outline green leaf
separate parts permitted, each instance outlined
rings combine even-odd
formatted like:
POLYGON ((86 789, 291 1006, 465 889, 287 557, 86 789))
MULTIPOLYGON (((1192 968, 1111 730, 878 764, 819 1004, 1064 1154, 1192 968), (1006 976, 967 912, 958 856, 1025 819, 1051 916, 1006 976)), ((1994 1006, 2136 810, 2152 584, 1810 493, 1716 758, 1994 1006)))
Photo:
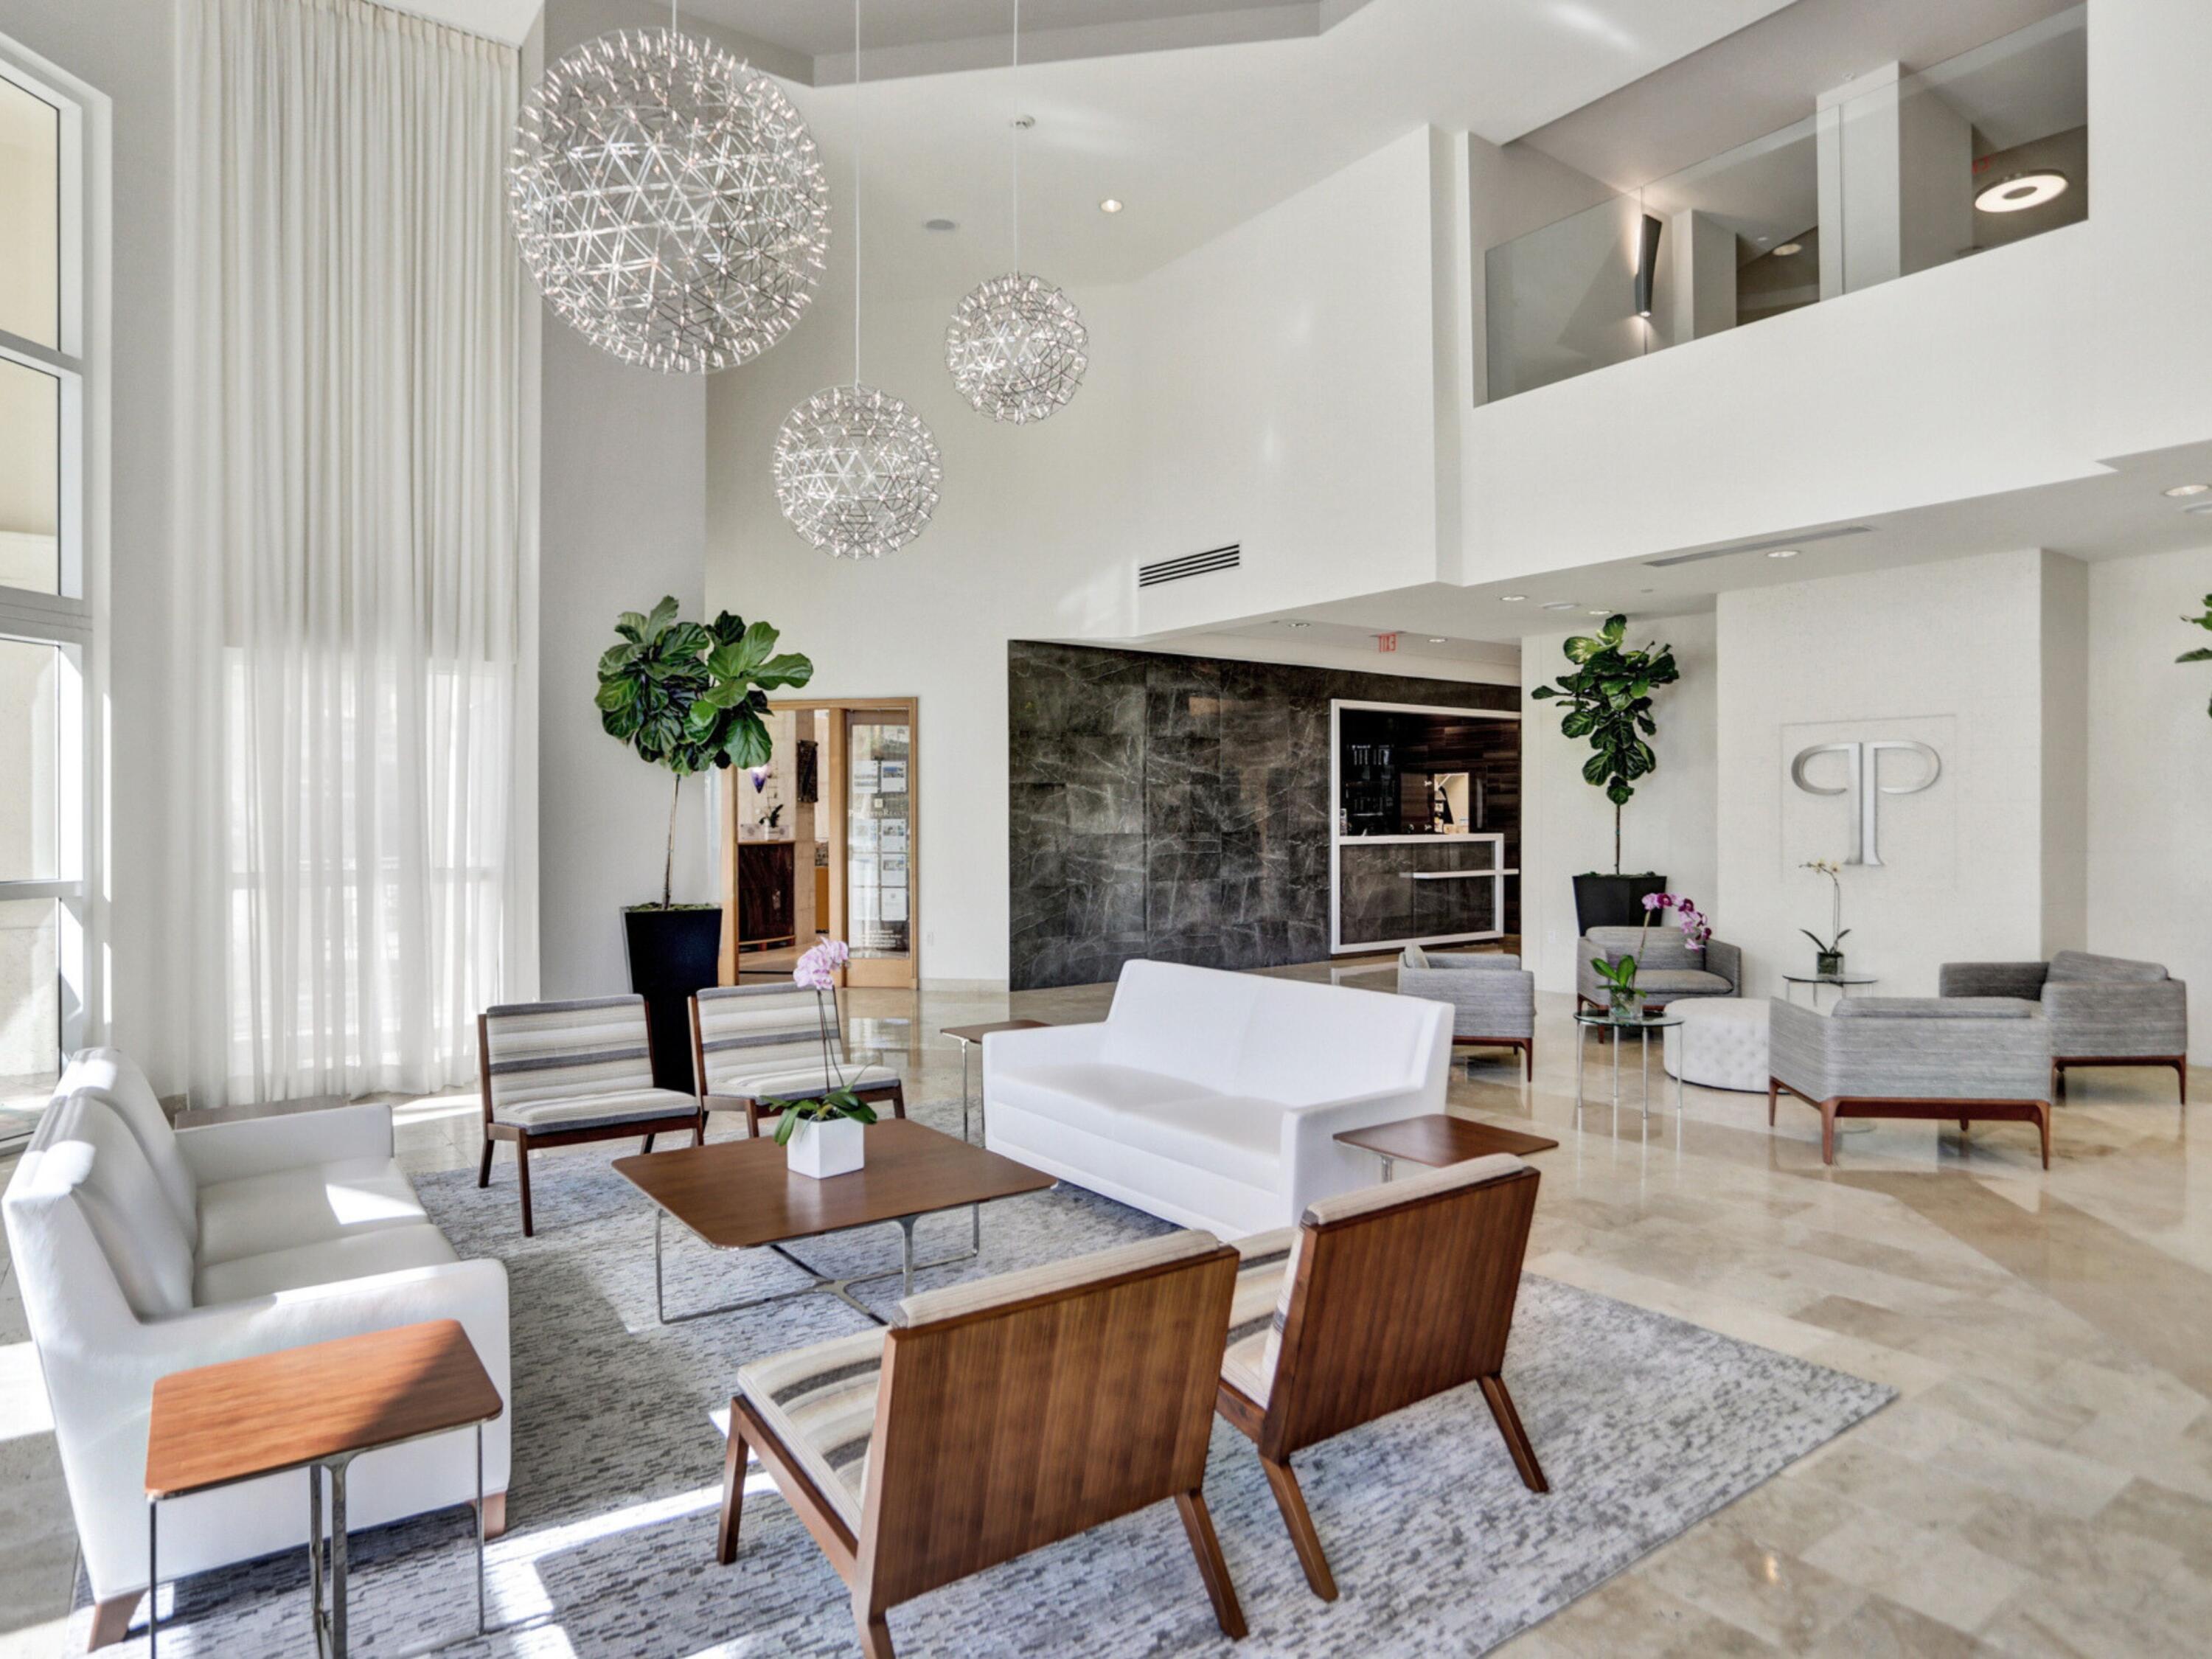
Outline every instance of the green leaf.
POLYGON ((815 667, 810 659, 799 653, 787 653, 771 658, 759 665, 752 676, 759 686, 771 688, 803 686, 811 680, 815 667))
POLYGON ((1618 646, 1625 635, 1627 620, 1626 615, 1615 614, 1608 618, 1604 626, 1603 636, 1607 644, 1618 646))
POLYGON ((1563 649, 1569 659, 1579 665, 1586 664, 1606 649, 1606 641, 1601 639, 1586 636, 1571 636, 1565 641, 1563 649))
POLYGON ((702 697, 691 704, 684 717, 684 728, 687 738, 696 744, 704 744, 712 738, 725 716, 724 711, 702 697))
POLYGON ((1532 700, 1541 701, 1549 700, 1559 696, 1562 694, 1549 684, 1533 689, 1529 694, 1532 700))
POLYGON ((616 627, 617 633, 633 643, 642 643, 647 626, 647 618, 641 613, 635 611, 624 611, 618 618, 616 627))
POLYGON ((648 639, 659 635, 675 621, 680 607, 678 599, 672 596, 665 596, 643 622, 643 629, 648 639))
POLYGON ((1615 780, 1607 789, 1607 799, 1616 805, 1625 805, 1632 796, 1633 790, 1627 783, 1615 780))
POLYGON ((610 711, 629 708, 635 700, 638 688, 634 681, 623 678, 602 679, 595 696, 595 703, 600 709, 610 711))
POLYGON ((2212 647, 2191 650, 2176 658, 2176 663, 2187 663, 2212 660, 2212 647))
POLYGON ((798 1126, 799 1114, 794 1105, 787 1105, 781 1116, 775 1136, 775 1142, 780 1146, 787 1146, 798 1126))
POLYGON ((772 737, 765 725, 750 708, 741 708, 734 712, 725 748, 734 764, 748 768, 766 763, 772 754, 772 737))

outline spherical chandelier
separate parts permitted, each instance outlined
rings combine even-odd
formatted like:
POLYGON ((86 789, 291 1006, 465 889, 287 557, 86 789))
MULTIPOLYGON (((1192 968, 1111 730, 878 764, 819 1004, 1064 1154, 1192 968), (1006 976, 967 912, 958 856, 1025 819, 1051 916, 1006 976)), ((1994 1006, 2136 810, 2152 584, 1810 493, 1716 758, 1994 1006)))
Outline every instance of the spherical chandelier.
POLYGON ((1048 417, 1066 404, 1077 392, 1087 365, 1087 333, 1076 308, 1061 289, 1035 276, 1015 272, 988 279, 963 298, 953 314, 946 336, 946 360, 958 389, 975 409, 995 420, 1019 424, 1048 417))
POLYGON ((829 232, 829 192, 808 127, 779 84, 718 46, 672 27, 611 32, 586 43, 554 63, 524 102, 508 174, 509 206, 523 262, 558 314, 600 347, 624 361, 665 373, 707 372, 744 362, 773 346, 799 320, 821 277, 829 232))
POLYGON ((868 386, 854 384, 821 390, 792 411, 779 433, 773 460, 779 507, 804 540, 836 557, 878 558, 912 542, 927 526, 938 501, 941 475, 939 450, 927 426, 900 400, 868 386))
MULTIPOLYGON (((1022 135, 1035 125, 1034 118, 1022 114, 1011 122, 1011 220, 1015 270, 985 281, 962 298, 947 328, 945 347, 947 365, 961 393, 977 411, 998 421, 1020 425, 1050 416, 1073 398, 1087 367, 1087 332, 1076 307, 1063 291, 1042 278, 1020 271, 1020 159, 1022 135)), ((1013 0, 1012 63, 1018 71, 1021 0, 1013 0)))

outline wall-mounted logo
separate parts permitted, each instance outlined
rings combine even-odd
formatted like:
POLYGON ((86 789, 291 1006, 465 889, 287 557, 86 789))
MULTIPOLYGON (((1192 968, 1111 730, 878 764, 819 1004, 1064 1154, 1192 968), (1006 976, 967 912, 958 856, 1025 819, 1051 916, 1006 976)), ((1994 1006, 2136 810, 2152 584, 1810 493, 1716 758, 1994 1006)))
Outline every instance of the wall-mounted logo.
POLYGON ((1854 865, 1882 866, 1879 848, 1879 801, 1881 796, 1909 794, 1928 790, 1941 776, 1942 764, 1937 750, 1925 743, 1905 738, 1817 744, 1801 750, 1790 763, 1790 778, 1798 788, 1819 796, 1850 795, 1854 824, 1854 844, 1847 862, 1854 865), (1924 773, 1916 781, 1884 782, 1881 757, 1888 751, 1911 751, 1924 762, 1924 773), (1845 757, 1847 781, 1832 787, 1814 782, 1808 776, 1808 765, 1817 757, 1832 754, 1845 757))

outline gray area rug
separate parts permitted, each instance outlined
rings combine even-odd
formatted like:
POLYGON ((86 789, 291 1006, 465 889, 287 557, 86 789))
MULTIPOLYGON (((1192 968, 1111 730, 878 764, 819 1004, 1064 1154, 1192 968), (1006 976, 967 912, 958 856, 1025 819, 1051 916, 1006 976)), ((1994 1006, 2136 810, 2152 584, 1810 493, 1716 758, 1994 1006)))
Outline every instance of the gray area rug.
MULTIPOLYGON (((1533 1275, 1523 1279, 1506 1375, 1553 1490, 1540 1497, 1523 1488, 1476 1389, 1456 1390, 1303 1454, 1300 1474, 1342 1593, 1332 1606, 1309 1591, 1249 1443, 1217 1422, 1206 1490, 1251 1634, 1236 1645, 1219 1635, 1173 1507, 1163 1504, 894 1609, 893 1638, 907 1656, 1424 1656, 1481 1653, 1540 1620, 1887 1402, 1889 1389, 1533 1275)), ((590 1146, 532 1159, 538 1237, 520 1237, 513 1161, 502 1155, 488 1193, 465 1170, 420 1180, 423 1200, 462 1255, 500 1256, 510 1268, 516 1427, 508 1533, 490 1551, 492 1637, 449 1649, 459 1656, 846 1656, 857 1652, 847 1590, 757 1467, 748 1485, 738 1562, 724 1569, 712 1560, 723 1443, 715 1422, 744 1358, 864 1328, 862 1317, 828 1296, 668 1328, 653 1320, 650 1206, 609 1167, 609 1149, 590 1146)), ((465 1510, 355 1535, 354 1644, 365 1659, 471 1626, 475 1612, 465 1510)), ((303 1553, 203 1576, 166 1593, 162 1652, 240 1659, 311 1651, 303 1553)), ((1166 1230, 1163 1222, 1065 1186, 985 1208, 982 1259, 920 1276, 918 1288, 1076 1254, 1166 1230)), ((805 1276, 769 1252, 717 1255, 671 1229, 668 1277, 671 1312, 801 1283, 805 1276)), ((897 1230, 888 1226, 800 1246, 801 1255, 840 1275, 897 1267, 897 1230)), ((922 1222, 922 1259, 966 1247, 965 1211, 922 1222)), ((895 1275, 859 1292, 886 1313, 900 1292, 895 1275)), ((915 1112, 957 1133, 957 1101, 915 1112)))

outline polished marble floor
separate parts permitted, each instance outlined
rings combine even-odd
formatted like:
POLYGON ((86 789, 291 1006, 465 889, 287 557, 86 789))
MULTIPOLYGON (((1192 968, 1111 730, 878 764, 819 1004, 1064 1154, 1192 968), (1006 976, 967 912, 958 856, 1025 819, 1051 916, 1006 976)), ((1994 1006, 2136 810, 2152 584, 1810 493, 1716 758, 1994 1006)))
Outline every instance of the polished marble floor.
MULTIPOLYGON (((2057 1121, 2052 1170, 2040 1170, 2030 1127, 1883 1123, 1842 1139, 1834 1170, 1820 1164, 1815 1114, 1786 1101, 1770 1131, 1763 1097, 1690 1089, 1680 1117, 1654 1057, 1653 1114, 1644 1119, 1632 1048, 1615 1112, 1609 1060, 1589 1049, 1589 1105, 1577 1118, 1569 998, 1543 1000, 1534 1085, 1504 1052, 1455 1070, 1452 1109, 1560 1138, 1547 1153, 1529 1266, 1537 1272, 1891 1384, 1899 1401, 1509 1646, 1518 1659, 1632 1655, 2163 1655, 2206 1652, 2212 1606, 2212 1143, 2192 1147, 2170 1074, 2120 1070, 2076 1074, 2057 1121)), ((74 1563, 67 1504, 9 1269, 0 1300, 0 1656, 58 1652, 74 1563)), ((848 993, 853 1045, 884 1051, 921 1099, 957 1095, 962 1055, 940 1027, 1021 1015, 1059 1022, 1099 1017, 1110 987, 1024 993, 949 983, 915 993, 848 993)), ((416 1169, 469 1165, 479 1145, 472 1093, 398 1106, 403 1156, 416 1169)), ((2191 1085, 2212 1100, 2212 1071, 2198 1068, 2191 1085)), ((1388 972, 1346 981, 1389 989, 1388 972)), ((544 1157, 605 1157, 591 1146, 544 1157)))

